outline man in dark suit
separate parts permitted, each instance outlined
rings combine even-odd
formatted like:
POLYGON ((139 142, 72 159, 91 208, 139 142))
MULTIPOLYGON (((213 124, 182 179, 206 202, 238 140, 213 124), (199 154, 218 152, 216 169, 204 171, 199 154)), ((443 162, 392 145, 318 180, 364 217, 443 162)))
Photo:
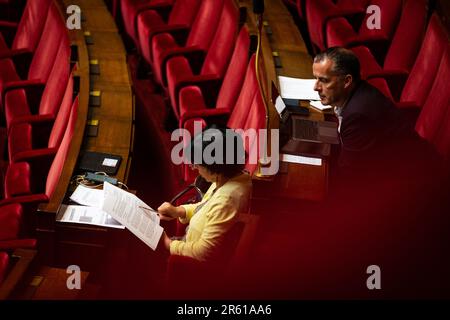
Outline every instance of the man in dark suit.
POLYGON ((400 113, 389 99, 384 96, 380 91, 360 78, 360 65, 358 59, 351 50, 338 47, 333 47, 317 55, 314 60, 313 67, 313 74, 317 80, 314 88, 319 94, 322 104, 333 106, 339 121, 339 131, 341 142, 341 150, 339 158, 339 165, 343 167, 358 167, 372 165, 375 159, 377 164, 391 156, 388 151, 397 138, 405 135, 405 126, 400 113))

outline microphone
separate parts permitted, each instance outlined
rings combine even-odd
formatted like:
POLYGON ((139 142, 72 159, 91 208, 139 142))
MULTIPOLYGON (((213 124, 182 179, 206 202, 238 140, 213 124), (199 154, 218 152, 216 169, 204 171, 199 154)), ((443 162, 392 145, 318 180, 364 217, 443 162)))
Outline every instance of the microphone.
POLYGON ((262 14, 264 11, 264 0, 253 0, 253 12, 256 14, 262 14))

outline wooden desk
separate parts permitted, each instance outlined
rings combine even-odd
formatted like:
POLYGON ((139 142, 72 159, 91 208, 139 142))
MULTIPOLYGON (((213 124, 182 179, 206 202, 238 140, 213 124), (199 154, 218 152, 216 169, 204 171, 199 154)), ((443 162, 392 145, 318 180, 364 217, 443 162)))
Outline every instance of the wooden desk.
MULTIPOLYGON (((312 78, 312 59, 309 55, 301 35, 290 14, 281 0, 266 0, 264 18, 265 24, 261 38, 263 64, 265 71, 265 79, 263 87, 265 98, 268 102, 270 123, 270 128, 279 128, 279 117, 270 98, 272 96, 271 89, 271 82, 278 84, 278 75, 282 75, 303 78, 312 78), (281 67, 275 67, 273 52, 277 53, 281 63, 281 67), (266 32, 270 30, 270 35, 266 32)), ((280 172, 270 181, 255 181, 254 197, 260 199, 277 197, 319 201, 325 196, 328 185, 328 174, 329 164, 327 159, 323 159, 322 166, 317 166, 280 162, 280 172)), ((252 11, 252 0, 242 0, 239 4, 246 7, 249 14, 249 23, 253 24, 256 31, 256 18, 252 11)), ((324 114, 312 108, 309 119, 323 120, 324 114)))
POLYGON ((80 151, 87 150, 122 155, 122 161, 115 178, 126 184, 131 160, 130 153, 132 149, 134 133, 134 101, 129 73, 126 61, 126 52, 118 34, 114 21, 104 5, 99 1, 74 0, 69 2, 65 0, 61 4, 61 11, 65 12, 65 3, 79 5, 86 20, 82 26, 92 32, 95 42, 88 47, 85 42, 84 30, 70 30, 69 34, 72 44, 78 47, 78 57, 76 75, 80 77, 79 96, 80 102, 75 132, 63 170, 57 187, 49 202, 39 206, 36 231, 39 245, 39 252, 43 254, 43 262, 51 265, 68 266, 63 263, 76 264, 89 264, 90 259, 98 261, 103 244, 95 243, 100 239, 106 239, 100 235, 106 233, 109 239, 111 232, 92 227, 73 226, 69 227, 56 222, 56 215, 67 194, 70 182, 76 170, 76 165, 80 151), (85 130, 88 117, 99 120, 99 129, 96 137, 86 137, 85 130), (101 106, 89 106, 89 93, 95 90, 101 90, 101 106), (89 60, 98 59, 100 66, 100 75, 91 75, 89 60))
POLYGON ((91 8, 89 7, 85 7, 77 1, 72 1, 76 4, 79 5, 82 10, 82 26, 83 30, 96 31, 119 32, 113 18, 108 11, 106 7, 95 7, 91 8))

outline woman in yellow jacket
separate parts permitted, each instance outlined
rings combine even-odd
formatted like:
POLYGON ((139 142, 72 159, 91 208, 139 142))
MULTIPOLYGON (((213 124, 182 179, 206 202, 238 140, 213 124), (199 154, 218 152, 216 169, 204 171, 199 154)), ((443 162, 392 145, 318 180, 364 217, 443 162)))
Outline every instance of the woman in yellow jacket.
POLYGON ((193 138, 189 146, 185 151, 185 157, 194 169, 198 170, 199 175, 212 184, 199 203, 175 206, 165 201, 158 209, 161 220, 170 220, 178 218, 181 223, 189 223, 185 237, 181 240, 174 240, 163 233, 162 240, 166 249, 170 250, 170 254, 186 256, 202 261, 212 261, 220 259, 220 248, 227 233, 236 221, 238 214, 247 212, 249 207, 249 201, 252 187, 250 174, 243 172, 245 164, 245 153, 241 136, 230 129, 211 129, 206 130, 193 138))

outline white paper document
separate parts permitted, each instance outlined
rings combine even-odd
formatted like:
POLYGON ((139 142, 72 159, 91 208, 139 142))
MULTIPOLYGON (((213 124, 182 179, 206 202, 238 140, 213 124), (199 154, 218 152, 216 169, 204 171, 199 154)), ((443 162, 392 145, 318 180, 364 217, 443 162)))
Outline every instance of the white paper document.
POLYGON ((276 99, 275 103, 275 107, 279 115, 281 116, 282 111, 283 112, 286 107, 286 105, 280 95, 276 99))
POLYGON ((282 98, 290 99, 309 100, 320 100, 318 92, 314 91, 314 87, 316 80, 314 79, 304 79, 288 77, 283 76, 279 76, 280 94, 282 98))
POLYGON ((319 101, 310 101, 310 105, 315 108, 322 111, 327 110, 333 109, 332 108, 332 106, 328 105, 324 105, 319 101))
POLYGON ((125 227, 100 208, 84 206, 76 205, 61 205, 61 206, 56 219, 58 221, 71 223, 88 224, 114 228, 125 229, 125 227))
POLYGON ((80 184, 77 187, 73 193, 70 197, 71 200, 81 205, 99 208, 101 208, 103 204, 103 200, 104 196, 103 194, 103 190, 99 189, 95 189, 86 187, 80 184))
POLYGON ((104 199, 102 209, 122 224, 141 240, 154 250, 155 250, 164 229, 159 224, 159 217, 155 211, 136 196, 105 181, 104 186, 104 199))
POLYGON ((281 161, 286 162, 304 164, 317 166, 321 166, 322 164, 322 159, 320 158, 309 157, 301 156, 286 154, 282 154, 281 157, 281 161))

